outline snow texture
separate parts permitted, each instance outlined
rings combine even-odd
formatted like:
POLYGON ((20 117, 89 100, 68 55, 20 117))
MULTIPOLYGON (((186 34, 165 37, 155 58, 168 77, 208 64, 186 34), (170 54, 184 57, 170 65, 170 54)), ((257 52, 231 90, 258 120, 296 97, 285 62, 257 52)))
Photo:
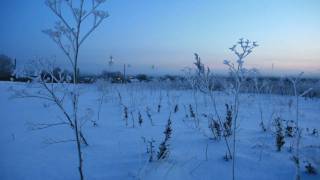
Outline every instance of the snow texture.
MULTIPOLYGON (((227 150, 223 141, 214 140, 209 128, 207 119, 200 114, 205 113, 214 114, 209 98, 200 93, 196 94, 198 105, 198 116, 201 124, 197 128, 193 119, 185 116, 189 113, 189 104, 195 105, 191 90, 176 90, 139 83, 122 85, 108 84, 109 88, 103 102, 97 128, 88 121, 82 131, 88 140, 89 146, 84 148, 84 174, 87 179, 143 179, 147 180, 182 179, 211 179, 228 180, 232 178, 231 170, 232 162, 222 159, 227 150), (168 158, 158 161, 148 162, 149 158, 146 141, 155 139, 155 152, 164 137, 163 132, 171 111, 173 133, 169 143, 170 153, 168 158), (127 105, 129 113, 127 128, 123 116, 123 105, 127 105), (148 106, 155 125, 153 127, 147 116, 146 110, 148 106), (143 120, 141 128, 138 123, 138 114, 140 110, 143 120), (176 103, 180 107, 177 113, 173 113, 176 103), (156 112, 162 96, 160 113, 156 112), (131 113, 135 120, 135 127, 133 127, 131 113), (119 93, 123 99, 120 103, 119 93)), ((59 126, 41 130, 30 130, 30 124, 55 122, 64 117, 55 106, 38 99, 12 99, 11 87, 18 89, 25 88, 24 83, 0 82, 0 112, 1 116, 0 127, 0 180, 43 180, 78 179, 76 148, 75 142, 51 143, 54 141, 67 140, 73 137, 69 127, 59 126)), ((240 105, 237 133, 236 179, 247 180, 293 180, 295 175, 295 166, 291 159, 290 145, 294 143, 294 138, 285 137, 286 142, 281 152, 277 152, 275 142, 272 120, 277 117, 287 120, 294 120, 295 114, 294 105, 289 105, 294 98, 289 96, 269 95, 242 94, 240 98, 240 105), (259 126, 260 121, 259 102, 263 104, 263 118, 267 129, 264 133, 259 126)), ((302 99, 300 103, 300 125, 303 129, 301 144, 301 154, 302 160, 301 171, 302 179, 314 180, 320 179, 320 175, 310 175, 305 172, 303 161, 307 160, 315 166, 316 170, 320 173, 320 137, 311 135, 311 129, 320 130, 320 99, 302 99)), ((82 91, 79 113, 89 119, 96 120, 100 94, 96 85, 81 85, 82 91), (92 109, 94 113, 85 113, 92 109)), ((232 103, 232 97, 225 92, 216 92, 218 110, 221 116, 225 117, 225 103, 232 103)))

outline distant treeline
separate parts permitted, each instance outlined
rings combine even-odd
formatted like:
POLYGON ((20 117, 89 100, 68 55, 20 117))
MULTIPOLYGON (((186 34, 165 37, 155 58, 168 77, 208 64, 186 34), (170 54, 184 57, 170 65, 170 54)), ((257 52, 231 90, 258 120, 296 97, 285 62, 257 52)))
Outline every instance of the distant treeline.
MULTIPOLYGON (((79 72, 80 76, 79 77, 78 82, 83 83, 94 83, 98 79, 103 79, 112 83, 122 83, 145 82, 153 83, 164 88, 187 89, 191 89, 191 86, 188 80, 185 76, 173 75, 151 76, 146 74, 128 75, 124 76, 122 72, 115 72, 103 71, 98 74, 86 74, 79 72)), ((255 78, 251 77, 247 78, 242 87, 241 91, 247 93, 257 93, 257 85, 259 88, 259 93, 269 94, 289 95, 293 95, 293 91, 291 81, 286 77, 275 77, 262 76, 255 78)), ((31 78, 15 75, 16 67, 16 61, 5 55, 0 55, 0 81, 15 81, 24 82, 31 81, 31 78)), ((309 97, 320 97, 320 78, 302 78, 298 88, 299 94, 312 87, 312 90, 306 95, 309 97)), ((215 76, 212 86, 214 91, 227 91, 232 83, 233 79, 228 76, 219 75, 221 76, 215 76)), ((69 71, 56 66, 52 73, 55 79, 68 76, 72 81, 72 73, 69 71)), ((42 77, 50 78, 52 76, 44 70, 40 73, 42 77)))
MULTIPOLYGON (((289 79, 289 77, 279 77, 261 76, 256 78, 252 77, 247 77, 242 86, 240 91, 244 93, 255 93, 267 94, 290 95, 294 95, 292 84, 289 79), (258 86, 259 90, 256 90, 258 86)), ((302 93, 311 88, 313 89, 304 97, 316 97, 320 98, 320 78, 315 78, 308 77, 306 78, 302 78, 297 88, 298 93, 302 93)), ((211 86, 214 91, 228 91, 233 83, 233 79, 228 76, 219 75, 221 76, 215 76, 213 82, 211 86)), ((167 88, 184 89, 192 89, 191 85, 185 77, 177 76, 170 76, 170 81, 163 84, 163 86, 170 86, 167 88)))
MULTIPOLYGON (((152 76, 146 74, 128 75, 125 78, 121 72, 110 72, 104 71, 98 75, 92 74, 80 74, 78 82, 83 83, 95 83, 99 79, 103 79, 112 83, 137 83, 135 82, 153 83, 164 88, 185 89, 190 89, 192 88, 187 78, 183 76, 176 75, 172 75, 152 76)), ((289 79, 285 77, 268 77, 264 77, 252 78, 248 77, 244 83, 243 83, 241 91, 245 93, 257 93, 256 83, 259 87, 259 93, 266 94, 293 95, 292 85, 289 79)), ((307 95, 307 97, 320 97, 320 79, 316 78, 302 78, 297 91, 301 93, 310 88, 313 88, 307 95)), ((213 82, 212 89, 216 91, 227 91, 232 83, 232 78, 225 76, 217 76, 213 82)), ((19 81, 24 82, 29 81, 32 79, 20 77, 19 78, 11 77, 11 81, 19 81)), ((63 70, 63 74, 64 73, 70 74, 69 77, 72 77, 70 72, 63 70)), ((59 78, 58 73, 57 73, 55 78, 59 78)), ((60 69, 57 69, 56 72, 61 71, 60 69)), ((10 79, 4 79, 9 81, 10 79)))

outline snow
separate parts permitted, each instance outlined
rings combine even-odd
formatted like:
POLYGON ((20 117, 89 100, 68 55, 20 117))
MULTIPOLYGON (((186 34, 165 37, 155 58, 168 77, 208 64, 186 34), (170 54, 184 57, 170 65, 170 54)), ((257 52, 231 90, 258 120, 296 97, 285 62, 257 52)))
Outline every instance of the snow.
MULTIPOLYGON (((146 83, 134 83, 132 84, 120 85, 110 84, 100 114, 100 119, 96 128, 89 121, 82 128, 90 146, 84 148, 84 172, 86 179, 157 179, 218 179, 223 180, 232 178, 232 162, 222 159, 226 152, 226 147, 223 140, 213 140, 208 127, 208 120, 200 115, 200 126, 196 127, 193 118, 185 118, 186 110, 189 114, 188 107, 191 103, 196 112, 192 91, 188 90, 178 90, 165 87, 150 85, 146 83), (171 110, 171 116, 173 133, 170 141, 170 154, 168 158, 160 161, 148 162, 147 145, 142 139, 155 140, 155 152, 164 137, 163 132, 171 110), (135 128, 132 127, 132 120, 129 112, 128 128, 123 118, 123 108, 120 103, 117 91, 121 94, 123 102, 133 114, 135 119, 135 128), (150 107, 153 120, 156 125, 152 126, 146 115, 146 107, 150 107), (138 123, 138 114, 140 110, 144 121, 141 128, 138 123), (172 113, 175 103, 180 104, 178 113, 172 113), (162 95, 160 114, 156 111, 162 95)), ((11 99, 12 94, 10 87, 17 89, 25 88, 24 83, 6 82, 0 82, 0 112, 1 116, 0 127, 0 180, 41 180, 78 179, 76 146, 74 142, 50 144, 44 142, 51 140, 67 140, 72 138, 72 130, 66 126, 61 126, 40 130, 30 130, 30 123, 38 123, 55 122, 64 116, 54 105, 44 106, 45 101, 37 99, 11 99)), ((290 96, 242 94, 237 135, 236 178, 246 180, 294 179, 295 173, 295 167, 293 161, 289 159, 293 154, 288 150, 295 139, 286 137, 284 147, 281 152, 276 152, 275 137, 272 128, 271 120, 279 116, 287 120, 294 120, 295 110, 294 105, 290 108, 287 103, 295 98, 290 96), (268 131, 263 133, 259 126, 260 116, 258 106, 261 102, 263 109, 263 115, 268 131)), ((300 122, 304 129, 301 145, 301 159, 311 161, 320 174, 320 137, 307 134, 306 128, 320 130, 319 116, 320 112, 320 99, 301 99, 300 122)), ((97 119, 97 110, 100 93, 95 84, 81 85, 83 93, 80 98, 80 111, 83 115, 90 108, 94 110, 94 115, 90 118, 97 119)), ((198 114, 214 114, 208 97, 197 92, 198 114)), ((218 110, 221 116, 225 117, 225 104, 232 101, 231 96, 223 92, 216 92, 218 110)), ((320 175, 310 175, 306 173, 302 161, 301 169, 302 179, 314 180, 320 179, 320 175)))

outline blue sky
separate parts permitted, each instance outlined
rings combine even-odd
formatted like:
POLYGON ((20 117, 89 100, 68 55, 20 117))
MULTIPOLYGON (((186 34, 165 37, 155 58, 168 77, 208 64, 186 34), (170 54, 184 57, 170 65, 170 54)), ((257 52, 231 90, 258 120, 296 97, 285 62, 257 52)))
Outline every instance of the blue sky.
MULTIPOLYGON (((304 71, 308 74, 320 74, 320 0, 314 0, 193 0, 107 0, 102 8, 108 11, 110 16, 88 40, 81 49, 80 67, 87 72, 98 72, 111 67, 107 67, 107 60, 110 55, 114 56, 116 65, 111 69, 118 70, 124 62, 133 66, 128 70, 134 73, 180 73, 182 68, 192 65, 194 52, 199 53, 205 63, 218 72, 223 72, 227 71, 221 61, 234 58, 228 49, 241 37, 257 41, 261 44, 247 60, 247 67, 256 67, 267 73, 271 72, 283 75, 304 71), (151 65, 155 65, 156 69, 152 70, 151 65), (275 69, 271 69, 273 63, 275 69)), ((18 63, 22 64, 36 56, 45 57, 56 56, 60 65, 67 66, 66 59, 56 46, 41 30, 52 27, 56 19, 45 5, 43 0, 0 0, 0 52, 18 59, 18 63)))

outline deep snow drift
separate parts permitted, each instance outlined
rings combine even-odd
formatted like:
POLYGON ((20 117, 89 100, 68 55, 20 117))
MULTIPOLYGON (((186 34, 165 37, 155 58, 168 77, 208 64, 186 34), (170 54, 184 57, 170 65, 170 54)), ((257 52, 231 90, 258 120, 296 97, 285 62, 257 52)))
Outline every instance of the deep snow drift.
MULTIPOLYGON (((213 114, 212 104, 207 96, 201 93, 192 94, 191 90, 175 90, 150 84, 135 83, 124 85, 108 85, 108 92, 102 105, 98 126, 94 127, 90 121, 96 121, 100 95, 96 85, 82 85, 82 94, 80 98, 80 110, 82 117, 87 119, 82 130, 88 140, 89 146, 84 148, 84 171, 86 179, 162 179, 231 179, 231 169, 232 163, 223 159, 226 152, 226 147, 223 140, 214 140, 208 125, 208 120, 202 114, 213 114), (148 163, 147 140, 155 139, 155 151, 158 151, 158 146, 164 138, 163 132, 171 111, 173 133, 170 142, 170 153, 168 159, 148 163), (194 119, 190 117, 190 103, 201 122, 198 127, 194 119), (123 105, 127 106, 129 111, 127 126, 124 118, 123 105), (154 125, 151 124, 146 112, 148 106, 154 125), (143 122, 139 127, 138 120, 139 111, 142 116, 143 122), (177 113, 172 112, 177 103, 179 108, 177 113), (160 112, 156 112, 160 103, 160 112)), ((72 139, 72 131, 67 127, 59 126, 41 130, 32 130, 32 125, 39 123, 58 122, 63 116, 55 106, 38 99, 11 99, 12 94, 10 87, 17 89, 25 88, 24 83, 0 82, 0 112, 1 116, 0 127, 0 180, 39 180, 78 179, 77 165, 76 146, 72 139), (69 142, 59 142, 63 140, 69 142)), ((263 180, 280 179, 293 180, 295 175, 295 168, 290 150, 295 138, 285 137, 285 143, 281 152, 276 152, 275 137, 272 122, 275 118, 280 117, 285 120, 294 120, 295 110, 294 97, 273 95, 242 94, 237 135, 236 179, 255 180, 263 180), (263 117, 267 131, 263 132, 259 125, 260 121, 259 102, 263 108, 263 117)), ((313 129, 320 130, 320 99, 307 99, 301 98, 300 121, 303 130, 301 142, 301 171, 302 179, 320 179, 319 175, 310 175, 305 172, 305 161, 311 162, 320 174, 320 137, 311 133, 313 129)), ((231 96, 224 92, 216 92, 217 106, 220 116, 225 117, 225 104, 233 102, 231 96)))

